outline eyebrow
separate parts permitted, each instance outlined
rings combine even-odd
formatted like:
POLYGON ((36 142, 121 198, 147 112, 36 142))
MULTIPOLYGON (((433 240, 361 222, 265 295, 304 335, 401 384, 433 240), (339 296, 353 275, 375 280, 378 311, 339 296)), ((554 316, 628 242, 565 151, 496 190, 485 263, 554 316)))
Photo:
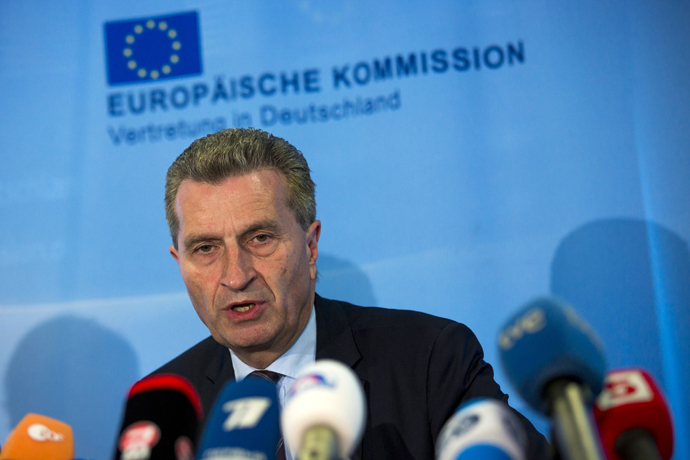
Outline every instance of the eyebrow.
POLYGON ((241 232, 241 236, 243 237, 250 233, 262 230, 272 231, 279 234, 280 228, 276 220, 268 218, 261 221, 259 221, 251 225, 241 232))
MULTIPOLYGON (((240 233, 240 238, 242 238, 249 234, 257 231, 264 230, 280 233, 280 228, 275 219, 265 219, 260 221, 259 221, 252 224, 240 233)), ((212 242, 221 241, 222 239, 215 235, 201 233, 203 234, 192 234, 187 237, 184 237, 184 246, 187 251, 189 251, 197 244, 203 242, 212 242)))

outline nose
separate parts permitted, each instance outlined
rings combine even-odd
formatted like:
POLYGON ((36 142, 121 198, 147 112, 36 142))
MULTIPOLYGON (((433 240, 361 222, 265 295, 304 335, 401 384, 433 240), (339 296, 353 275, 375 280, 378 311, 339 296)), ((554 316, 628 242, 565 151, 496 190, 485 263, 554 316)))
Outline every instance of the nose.
POLYGON ((228 250, 225 267, 225 272, 221 282, 225 286, 234 291, 241 291, 247 288, 256 277, 257 274, 253 266, 253 261, 251 255, 247 253, 240 248, 235 248, 235 250, 228 250))

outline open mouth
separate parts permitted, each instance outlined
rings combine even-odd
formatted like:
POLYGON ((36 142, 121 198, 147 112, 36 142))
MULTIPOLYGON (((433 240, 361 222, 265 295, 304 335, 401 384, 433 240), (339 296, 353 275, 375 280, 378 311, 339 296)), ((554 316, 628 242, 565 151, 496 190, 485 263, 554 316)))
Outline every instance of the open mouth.
POLYGON ((244 312, 248 311, 256 305, 255 303, 249 303, 247 304, 241 304, 232 306, 231 309, 236 312, 244 312))

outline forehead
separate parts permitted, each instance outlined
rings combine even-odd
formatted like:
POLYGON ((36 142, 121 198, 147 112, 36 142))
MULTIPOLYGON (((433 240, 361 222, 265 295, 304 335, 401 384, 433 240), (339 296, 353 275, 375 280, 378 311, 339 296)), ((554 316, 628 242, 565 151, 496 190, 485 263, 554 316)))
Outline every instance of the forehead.
POLYGON ((271 169, 262 169, 243 175, 230 177, 218 184, 213 184, 186 179, 181 184, 176 197, 176 208, 181 230, 186 225, 194 223, 210 223, 226 218, 231 218, 237 220, 245 220, 257 214, 276 213, 282 215, 287 211, 286 203, 287 185, 286 180, 283 175, 271 169))

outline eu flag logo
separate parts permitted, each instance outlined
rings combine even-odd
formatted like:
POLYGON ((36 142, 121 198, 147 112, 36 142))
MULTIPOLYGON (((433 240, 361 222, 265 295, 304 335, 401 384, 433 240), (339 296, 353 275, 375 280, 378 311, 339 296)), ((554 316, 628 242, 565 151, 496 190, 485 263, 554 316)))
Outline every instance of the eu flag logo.
POLYGON ((197 11, 179 14, 105 23, 105 35, 108 77, 108 84, 114 85, 161 80, 201 74, 201 55, 197 11))

